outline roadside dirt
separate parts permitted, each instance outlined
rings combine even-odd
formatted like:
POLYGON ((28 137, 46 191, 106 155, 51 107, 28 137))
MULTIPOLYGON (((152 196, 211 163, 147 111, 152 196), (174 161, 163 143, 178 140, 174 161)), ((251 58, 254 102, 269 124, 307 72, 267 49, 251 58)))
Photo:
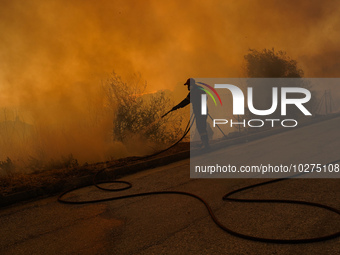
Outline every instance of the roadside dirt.
POLYGON ((144 157, 130 157, 104 162, 100 162, 92 164, 86 164, 79 166, 69 168, 55 169, 39 171, 29 174, 24 174, 18 173, 11 175, 0 177, 0 195, 5 196, 15 193, 40 188, 57 185, 64 182, 84 176, 92 175, 104 168, 111 168, 126 166, 148 160, 162 157, 180 152, 185 151, 190 149, 190 142, 181 142, 174 147, 156 156, 146 158, 144 157))

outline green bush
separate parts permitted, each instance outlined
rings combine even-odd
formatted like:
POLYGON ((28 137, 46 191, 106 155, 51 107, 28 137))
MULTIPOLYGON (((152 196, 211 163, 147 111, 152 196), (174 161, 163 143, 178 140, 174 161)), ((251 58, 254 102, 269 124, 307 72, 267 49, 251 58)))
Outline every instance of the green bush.
POLYGON ((141 75, 134 75, 129 83, 124 82, 116 73, 112 73, 104 84, 109 106, 112 111, 113 117, 113 127, 112 131, 113 139, 117 141, 125 142, 135 135, 141 136, 151 142, 158 144, 167 144, 173 142, 178 138, 178 134, 183 132, 181 128, 182 117, 177 114, 168 115, 164 118, 160 118, 167 110, 172 108, 173 104, 169 96, 165 91, 159 91, 151 93, 145 93, 147 83, 141 79, 141 75))

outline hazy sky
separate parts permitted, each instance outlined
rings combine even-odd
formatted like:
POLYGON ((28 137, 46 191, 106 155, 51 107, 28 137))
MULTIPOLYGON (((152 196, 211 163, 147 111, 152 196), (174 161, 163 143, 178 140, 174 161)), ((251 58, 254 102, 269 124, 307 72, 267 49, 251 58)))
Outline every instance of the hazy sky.
POLYGON ((12 107, 31 112, 35 122, 41 119, 45 124, 50 122, 64 122, 71 118, 86 116, 85 103, 90 98, 94 104, 101 102, 96 96, 102 80, 113 70, 125 77, 138 71, 148 83, 148 91, 163 89, 173 90, 178 95, 187 93, 182 85, 188 77, 243 77, 244 56, 250 48, 261 50, 265 48, 286 51, 291 58, 296 59, 307 77, 338 77, 340 73, 340 1, 268 0, 257 1, 249 0, 194 1, 124 0, 71 0, 67 1, 55 0, 32 0, 28 1, 10 0, 0 0, 0 107, 12 107))
POLYGON ((105 73, 114 70, 122 76, 133 72, 140 72, 148 82, 151 90, 161 88, 173 89, 177 83, 182 84, 187 77, 239 77, 243 75, 241 68, 243 57, 249 48, 261 49, 266 48, 273 48, 286 51, 288 55, 297 60, 308 77, 337 77, 339 72, 340 5, 338 1, 277 1, 273 0, 263 1, 189 1, 109 0, 105 1, 77 0, 64 1, 48 0, 14 1, 1 0, 0 17, 0 74, 1 88, 10 86, 14 95, 23 95, 28 87, 45 91, 65 89, 79 82, 95 84, 105 73))

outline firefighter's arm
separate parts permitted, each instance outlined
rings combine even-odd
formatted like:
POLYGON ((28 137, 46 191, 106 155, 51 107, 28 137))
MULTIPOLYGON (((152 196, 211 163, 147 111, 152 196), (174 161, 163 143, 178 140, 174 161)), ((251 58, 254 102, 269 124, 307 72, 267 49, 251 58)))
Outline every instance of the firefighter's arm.
POLYGON ((178 110, 176 109, 182 108, 189 104, 190 104, 190 92, 185 99, 180 102, 180 103, 173 107, 171 111, 178 110))

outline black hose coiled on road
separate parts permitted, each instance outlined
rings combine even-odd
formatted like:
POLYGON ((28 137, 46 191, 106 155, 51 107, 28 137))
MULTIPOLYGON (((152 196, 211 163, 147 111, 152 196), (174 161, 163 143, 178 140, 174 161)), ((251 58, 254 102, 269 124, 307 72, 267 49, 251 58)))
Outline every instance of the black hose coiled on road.
MULTIPOLYGON (((318 242, 336 238, 340 236, 340 231, 327 235, 313 238, 291 239, 284 239, 264 238, 243 234, 230 229, 221 223, 214 214, 213 211, 207 202, 199 196, 192 193, 180 191, 160 191, 139 193, 116 197, 102 199, 82 201, 72 201, 63 199, 64 196, 69 193, 80 188, 75 188, 62 193, 58 198, 58 202, 66 204, 84 204, 104 202, 144 196, 155 195, 178 194, 192 197, 198 200, 204 204, 215 224, 223 230, 232 235, 249 240, 269 243, 290 244, 294 244, 318 242)), ((224 201, 252 203, 275 203, 296 204, 300 204, 324 209, 340 215, 340 210, 323 204, 303 201, 293 200, 265 199, 246 199, 230 198, 231 195, 250 189, 286 180, 296 176, 296 175, 289 178, 284 178, 272 180, 240 188, 232 191, 223 196, 224 201)), ((99 173, 103 172, 105 168, 97 172, 93 179, 93 185, 102 190, 114 192, 125 190, 132 187, 131 183, 124 181, 97 181, 96 179, 99 173), (122 188, 111 189, 98 186, 104 183, 115 183, 126 184, 126 186, 122 188)), ((173 147, 181 141, 188 133, 194 122, 194 118, 191 117, 186 128, 183 136, 174 144, 168 148, 154 154, 142 158, 147 158, 157 155, 173 147)), ((333 164, 340 161, 340 160, 337 160, 327 164, 333 164)))

